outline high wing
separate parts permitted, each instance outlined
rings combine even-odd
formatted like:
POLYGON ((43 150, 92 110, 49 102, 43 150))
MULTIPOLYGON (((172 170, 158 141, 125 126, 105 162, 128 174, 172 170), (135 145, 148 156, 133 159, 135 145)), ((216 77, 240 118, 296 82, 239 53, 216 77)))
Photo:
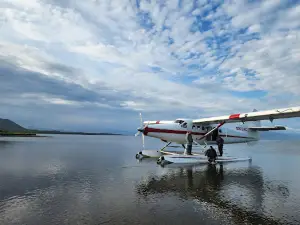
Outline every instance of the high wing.
POLYGON ((230 115, 215 117, 206 118, 198 119, 193 120, 193 124, 197 125, 204 125, 220 123, 224 122, 227 123, 233 123, 250 121, 267 120, 273 121, 275 119, 291 118, 296 117, 300 117, 300 107, 298 106, 299 107, 295 107, 276 109, 269 110, 244 113, 234 114, 230 115))

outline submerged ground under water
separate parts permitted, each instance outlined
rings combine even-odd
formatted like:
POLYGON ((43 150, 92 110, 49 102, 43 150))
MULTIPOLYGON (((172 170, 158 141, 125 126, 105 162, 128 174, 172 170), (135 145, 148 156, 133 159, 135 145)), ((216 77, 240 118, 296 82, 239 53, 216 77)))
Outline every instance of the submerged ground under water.
MULTIPOLYGON (((90 136, 54 135, 48 138, 0 138, 0 224, 135 224, 295 224, 300 224, 300 178, 298 174, 300 170, 300 141, 262 141, 253 147, 243 144, 225 146, 225 155, 252 156, 253 162, 243 162, 212 166, 204 165, 188 167, 162 167, 156 164, 156 160, 147 160, 137 161, 134 156, 141 148, 141 139, 137 137, 117 136, 90 136)), ((153 149, 157 149, 164 144, 150 139, 146 139, 146 146, 153 149)))

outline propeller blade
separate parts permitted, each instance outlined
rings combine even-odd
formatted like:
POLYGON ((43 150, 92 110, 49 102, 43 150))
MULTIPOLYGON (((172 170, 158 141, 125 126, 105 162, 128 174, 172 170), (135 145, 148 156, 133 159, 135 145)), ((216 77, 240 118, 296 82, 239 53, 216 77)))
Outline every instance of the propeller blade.
MULTIPOLYGON (((143 132, 142 131, 144 127, 147 127, 143 125, 143 122, 142 113, 139 113, 140 119, 140 128, 138 129, 140 129, 135 135, 135 137, 139 135, 141 132, 142 134, 142 141, 143 149, 145 149, 145 137, 143 132)), ((147 126, 149 123, 148 121, 148 123, 147 126)))
POLYGON ((143 127, 143 124, 142 113, 140 113, 140 126, 143 127))
POLYGON ((143 149, 145 149, 145 145, 144 134, 142 134, 142 137, 143 149))

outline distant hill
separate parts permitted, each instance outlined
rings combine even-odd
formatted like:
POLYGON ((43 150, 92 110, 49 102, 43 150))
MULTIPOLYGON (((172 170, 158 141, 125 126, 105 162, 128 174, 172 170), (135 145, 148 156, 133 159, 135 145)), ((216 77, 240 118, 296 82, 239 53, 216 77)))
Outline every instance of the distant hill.
POLYGON ((102 132, 100 133, 94 132, 79 132, 65 131, 49 130, 28 130, 31 132, 42 134, 62 134, 79 135, 122 135, 120 134, 105 132, 106 133, 102 132))
POLYGON ((8 119, 1 119, 0 117, 0 136, 7 135, 24 135, 31 134, 29 135, 36 134, 60 134, 89 135, 121 135, 119 134, 107 132, 98 133, 94 132, 95 133, 83 132, 61 131, 53 130, 41 130, 31 129, 27 129, 8 119))
POLYGON ((0 130, 4 131, 15 132, 26 132, 27 130, 27 129, 23 127, 8 119, 1 119, 0 117, 0 130))

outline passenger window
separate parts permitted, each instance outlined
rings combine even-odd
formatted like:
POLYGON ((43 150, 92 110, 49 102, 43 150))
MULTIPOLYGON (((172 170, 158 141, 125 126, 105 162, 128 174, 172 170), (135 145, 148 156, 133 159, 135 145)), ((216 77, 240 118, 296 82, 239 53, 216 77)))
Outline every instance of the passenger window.
POLYGON ((219 132, 222 133, 222 131, 223 130, 219 129, 219 132))
POLYGON ((205 129, 202 125, 202 129, 204 132, 205 129))

